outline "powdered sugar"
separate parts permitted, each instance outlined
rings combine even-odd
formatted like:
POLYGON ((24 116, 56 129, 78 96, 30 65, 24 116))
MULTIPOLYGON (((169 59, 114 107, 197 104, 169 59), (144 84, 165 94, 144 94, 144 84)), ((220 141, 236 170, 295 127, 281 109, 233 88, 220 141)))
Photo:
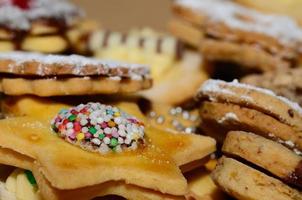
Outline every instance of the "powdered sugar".
POLYGON ((267 14, 262 13, 242 6, 228 0, 177 0, 176 4, 193 10, 202 15, 205 15, 210 20, 217 22, 221 22, 232 28, 252 32, 263 34, 274 38, 286 45, 294 45, 302 42, 302 30, 297 24, 294 20, 286 16, 267 14))
MULTIPOLYGON (((297 112, 302 116, 302 109, 297 103, 293 102, 286 98, 281 96, 276 95, 273 91, 262 88, 256 87, 251 85, 240 83, 236 80, 232 82, 227 82, 219 80, 216 80, 210 79, 203 84, 199 90, 202 93, 210 94, 213 92, 217 92, 231 95, 235 95, 235 93, 224 87, 222 85, 226 85, 239 88, 244 88, 250 90, 252 90, 268 95, 278 99, 284 103, 289 107, 297 112)), ((210 95, 210 98, 216 98, 214 97, 210 95)))
POLYGON ((10 1, 6 1, 0 5, 0 25, 6 26, 9 28, 21 30, 29 30, 31 27, 31 21, 41 18, 46 19, 57 19, 61 20, 69 25, 73 22, 75 16, 79 16, 83 14, 81 10, 74 5, 70 3, 66 0, 36 0, 32 1, 31 0, 30 9, 24 10, 11 4, 10 1))
MULTIPOLYGON (((2 59, 9 60, 13 60, 15 63, 12 64, 13 66, 9 66, 10 71, 13 71, 13 67, 22 66, 22 63, 34 61, 45 65, 52 65, 54 66, 58 64, 62 66, 66 65, 70 65, 72 68, 72 74, 77 75, 85 75, 85 68, 87 66, 96 68, 100 76, 101 75, 110 75, 110 71, 115 70, 115 76, 122 76, 126 75, 133 79, 143 78, 149 76, 150 72, 149 68, 147 66, 136 64, 129 64, 112 61, 100 60, 86 57, 77 55, 64 56, 62 55, 50 55, 52 54, 47 55, 38 53, 34 53, 15 51, 16 52, 0 53, 0 60, 2 59), (122 69, 126 69, 126 72, 122 71, 122 69)), ((37 75, 44 75, 46 72, 43 66, 38 66, 37 71, 37 75)))
POLYGON ((217 121, 222 124, 226 122, 227 121, 239 121, 239 120, 236 114, 231 112, 229 112, 225 114, 222 118, 217 121))

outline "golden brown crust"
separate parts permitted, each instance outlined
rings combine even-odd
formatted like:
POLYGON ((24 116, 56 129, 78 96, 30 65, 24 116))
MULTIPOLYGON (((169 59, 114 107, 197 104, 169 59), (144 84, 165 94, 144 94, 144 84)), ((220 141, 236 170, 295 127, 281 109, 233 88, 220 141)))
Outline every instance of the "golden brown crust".
POLYGON ((264 174, 239 162, 235 160, 230 158, 222 157, 219 162, 216 168, 212 173, 212 177, 214 181, 219 187, 232 196, 238 199, 261 200, 302 200, 302 194, 296 190, 291 188, 280 181, 264 174))
POLYGON ((3 78, 1 82, 2 90, 3 93, 9 95, 22 95, 29 94, 46 97, 49 96, 72 95, 104 94, 127 93, 136 92, 145 89, 150 88, 152 84, 152 81, 148 79, 142 80, 118 79, 107 78, 103 77, 99 78, 79 77, 73 77, 75 78, 55 79, 35 79, 13 78, 3 78))
MULTIPOLYGON (((147 70, 145 66, 132 68, 129 68, 129 66, 121 64, 114 64, 113 63, 114 67, 108 67, 107 65, 100 62, 95 64, 87 63, 89 64, 85 64, 80 63, 85 61, 80 60, 79 63, 73 63, 72 62, 75 58, 71 56, 61 57, 61 58, 66 60, 62 62, 58 62, 55 60, 50 63, 46 62, 40 62, 32 58, 32 54, 25 55, 23 56, 27 56, 28 60, 20 61, 9 58, 5 59, 5 54, 0 60, 0 73, 5 73, 19 75, 47 76, 73 75, 76 76, 92 76, 96 75, 127 77, 131 78, 132 75, 143 76, 148 74, 147 70)), ((42 59, 46 59, 48 58, 43 56, 42 59)), ((82 57, 78 59, 81 59, 84 57, 82 57)))
POLYGON ((296 103, 292 102, 285 98, 275 95, 272 91, 259 88, 244 84, 239 83, 236 81, 231 82, 227 82, 216 80, 208 80, 201 87, 198 95, 200 99, 209 99, 212 101, 223 103, 230 103, 253 109, 271 116, 288 125, 292 127, 298 131, 302 131, 302 108, 296 103))
MULTIPOLYGON (((171 23, 170 29, 172 33, 186 42, 200 49, 206 59, 217 61, 228 61, 237 63, 243 66, 252 67, 262 71, 266 71, 282 67, 292 66, 299 58, 299 50, 295 47, 291 47, 290 45, 284 44, 280 40, 265 34, 233 28, 228 26, 222 22, 216 22, 215 20, 211 20, 205 13, 199 12, 195 12, 195 10, 175 4, 173 7, 173 12, 176 17, 171 23), (242 52, 242 46, 244 46, 244 50, 242 52)), ((252 21, 248 16, 238 16, 241 20, 252 21)))
POLYGON ((295 144, 298 149, 302 150, 302 133, 295 130, 289 126, 280 122, 274 118, 268 115, 262 113, 258 111, 251 109, 232 104, 209 102, 203 102, 200 108, 200 113, 203 123, 211 128, 220 131, 209 131, 205 126, 205 131, 216 138, 224 138, 227 132, 231 130, 236 130, 249 131, 263 136, 267 138, 271 138, 277 140, 286 141, 290 141, 295 144), (232 116, 228 118, 228 114, 230 114, 231 112, 233 116, 237 116, 232 118, 232 116), (210 134, 214 132, 218 135, 215 135, 210 134))
POLYGON ((261 167, 287 182, 290 184, 296 185, 298 188, 302 188, 302 185, 300 185, 302 177, 301 174, 292 177, 299 165, 302 160, 302 158, 287 148, 282 145, 272 141, 256 135, 255 134, 241 131, 232 131, 228 133, 222 148, 222 150, 225 154, 237 157, 243 158, 243 159, 261 167))

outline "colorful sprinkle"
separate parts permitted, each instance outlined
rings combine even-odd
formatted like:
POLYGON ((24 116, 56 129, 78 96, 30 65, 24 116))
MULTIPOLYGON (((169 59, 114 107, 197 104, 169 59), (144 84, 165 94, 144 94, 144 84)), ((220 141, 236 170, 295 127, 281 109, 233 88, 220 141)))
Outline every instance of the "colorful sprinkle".
POLYGON ((31 185, 35 185, 33 186, 37 185, 36 181, 31 171, 27 170, 25 170, 25 174, 27 178, 31 185))
POLYGON ((116 152, 120 152, 127 149, 130 150, 134 150, 140 145, 144 143, 144 124, 134 117, 129 115, 115 107, 105 105, 98 103, 89 103, 85 105, 84 104, 71 108, 67 110, 63 108, 56 117, 51 122, 51 128, 60 137, 73 144, 78 145, 84 149, 102 153, 106 153, 109 151, 116 152))

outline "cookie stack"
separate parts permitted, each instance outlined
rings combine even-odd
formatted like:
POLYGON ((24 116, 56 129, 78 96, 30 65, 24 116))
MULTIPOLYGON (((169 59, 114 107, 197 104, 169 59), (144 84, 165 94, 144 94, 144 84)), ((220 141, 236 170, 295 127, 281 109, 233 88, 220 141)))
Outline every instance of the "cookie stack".
POLYGON ((170 24, 170 29, 173 34, 187 43, 201 51, 203 56, 209 63, 224 62, 229 62, 238 64, 246 70, 258 71, 259 72, 275 70, 281 68, 293 67, 298 60, 301 54, 300 45, 302 41, 302 30, 293 19, 285 16, 271 15, 263 13, 257 11, 240 5, 231 1, 215 0, 205 0, 201 1, 195 0, 178 0, 174 2, 173 11, 174 17, 170 24))
POLYGON ((84 34, 83 30, 87 28, 87 23, 83 19, 83 13, 79 8, 65 0, 10 0, 6 1, 2 1, 0 5, 0 51, 10 51, 14 50, 33 51, 47 53, 65 53, 73 51, 73 44, 84 34))
POLYGON ((200 89, 198 97, 201 101, 200 114, 202 121, 202 127, 206 133, 216 138, 223 144, 222 149, 224 156, 220 159, 218 164, 212 175, 212 177, 216 184, 229 194, 239 199, 302 199, 301 189, 302 187, 302 175, 301 171, 302 157, 302 129, 301 125, 302 119, 302 110, 299 105, 283 97, 275 95, 272 91, 236 82, 227 82, 216 80, 209 80, 203 84, 200 89))
POLYGON ((202 166, 208 161, 210 154, 214 152, 216 147, 216 141, 209 137, 190 134, 177 134, 156 128, 148 124, 148 120, 143 115, 135 102, 127 101, 124 95, 150 88, 152 83, 148 67, 138 64, 126 64, 117 62, 98 60, 77 55, 65 56, 20 52, 0 53, 0 70, 2 74, 1 85, 2 91, 5 95, 1 103, 2 110, 7 118, 0 121, 0 164, 17 167, 17 171, 9 175, 4 182, 0 182, 0 198, 10 199, 22 197, 56 200, 74 199, 85 200, 100 196, 116 195, 131 199, 183 199, 190 194, 190 189, 184 173, 202 166), (29 183, 23 177, 28 177, 29 183), (92 100, 97 103, 88 102, 92 100))

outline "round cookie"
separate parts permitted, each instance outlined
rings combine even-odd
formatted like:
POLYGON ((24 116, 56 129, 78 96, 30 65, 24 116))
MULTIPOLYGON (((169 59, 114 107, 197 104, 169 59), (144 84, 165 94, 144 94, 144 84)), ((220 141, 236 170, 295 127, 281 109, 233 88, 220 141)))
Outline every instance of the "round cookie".
POLYGON ((241 131, 232 131, 228 133, 228 134, 223 145, 222 151, 226 154, 232 157, 237 157, 241 158, 258 166, 273 174, 286 182, 291 185, 293 185, 301 189, 302 187, 302 175, 301 171, 302 165, 302 157, 299 156, 292 151, 280 144, 264 138, 255 134, 241 131))
POLYGON ((126 64, 115 62, 98 60, 75 55, 68 56, 50 55, 45 55, 36 53, 14 52, 9 53, 0 53, 0 72, 2 76, 1 84, 3 93, 10 95, 16 95, 31 94, 39 96, 77 95, 96 94, 107 94, 133 92, 143 89, 151 88, 152 83, 148 67, 142 65, 130 64, 126 64))
POLYGON ((218 164, 212 174, 212 178, 217 185, 226 192, 231 195, 238 199, 261 200, 302 200, 302 194, 296 190, 291 188, 280 181, 254 169, 231 158, 223 157, 219 160, 218 164))
POLYGON ((288 147, 294 150, 299 154, 301 154, 302 146, 302 133, 294 130, 293 128, 287 125, 268 115, 253 109, 242 107, 238 105, 204 101, 200 108, 200 115, 203 122, 201 126, 204 131, 205 132, 215 138, 219 139, 220 143, 223 143, 223 140, 228 132, 229 131, 234 130, 249 131, 278 142, 283 144, 288 147))
POLYGON ((227 82, 218 80, 214 80, 210 79, 203 84, 199 90, 197 97, 199 100, 206 99, 210 99, 211 101, 225 103, 230 103, 257 110, 273 117, 290 126, 297 130, 302 130, 302 108, 298 104, 291 101, 283 97, 277 95, 271 91, 245 84, 239 83, 236 80, 232 82, 227 82))

